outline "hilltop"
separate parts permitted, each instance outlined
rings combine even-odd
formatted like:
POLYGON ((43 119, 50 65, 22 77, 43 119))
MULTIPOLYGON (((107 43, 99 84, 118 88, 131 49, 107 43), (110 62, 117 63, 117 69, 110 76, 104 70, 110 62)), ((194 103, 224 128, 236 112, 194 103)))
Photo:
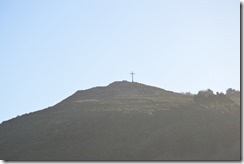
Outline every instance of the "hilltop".
POLYGON ((35 112, 23 115, 19 117, 3 122, 0 126, 0 159, 15 161, 22 160, 136 160, 240 160, 240 101, 238 101, 239 94, 220 95, 215 95, 210 92, 201 92, 197 95, 186 95, 139 83, 123 81, 121 82, 115 82, 103 87, 95 87, 90 89, 77 91, 72 95, 54 106, 35 112))

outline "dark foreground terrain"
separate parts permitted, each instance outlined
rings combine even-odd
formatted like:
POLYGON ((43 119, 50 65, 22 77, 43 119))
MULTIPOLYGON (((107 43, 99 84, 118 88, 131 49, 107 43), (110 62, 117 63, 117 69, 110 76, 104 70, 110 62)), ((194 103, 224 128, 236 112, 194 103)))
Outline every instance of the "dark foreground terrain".
POLYGON ((32 113, 23 115, 4 122, 0 126, 0 159, 16 161, 19 160, 129 160, 240 160, 240 95, 235 93, 227 95, 223 94, 215 95, 208 91, 200 93, 197 95, 189 95, 176 93, 138 83, 124 82, 115 82, 106 87, 98 87, 82 91, 78 91, 74 94, 56 105, 52 107, 32 113))

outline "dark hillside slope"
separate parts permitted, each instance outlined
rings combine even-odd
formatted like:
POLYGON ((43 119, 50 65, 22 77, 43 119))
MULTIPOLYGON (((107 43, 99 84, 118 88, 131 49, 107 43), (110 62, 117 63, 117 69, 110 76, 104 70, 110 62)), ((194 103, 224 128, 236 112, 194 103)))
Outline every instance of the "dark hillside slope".
POLYGON ((184 95, 137 83, 123 82, 114 82, 106 87, 99 87, 77 92, 60 103, 50 108, 21 116, 2 123, 0 126, 0 159, 9 160, 115 160, 240 160, 240 109, 236 108, 231 108, 227 110, 204 108, 201 105, 194 103, 193 96, 184 95))

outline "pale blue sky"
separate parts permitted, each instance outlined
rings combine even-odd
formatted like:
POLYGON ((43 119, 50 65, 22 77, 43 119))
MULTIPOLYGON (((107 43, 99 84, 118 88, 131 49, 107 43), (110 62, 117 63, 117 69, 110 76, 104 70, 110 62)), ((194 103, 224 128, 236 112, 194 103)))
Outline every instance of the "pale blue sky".
POLYGON ((229 87, 240 90, 240 1, 234 0, 206 0, 202 1, 194 0, 76 0, 42 0, 38 1, 30 0, 0 0, 0 73, 1 107, 0 122, 28 112, 39 110, 55 104, 77 91, 97 86, 105 86, 115 81, 131 80, 130 71, 136 72, 135 81, 177 92, 189 92, 196 93, 200 90, 209 88, 215 91, 224 91, 229 87))

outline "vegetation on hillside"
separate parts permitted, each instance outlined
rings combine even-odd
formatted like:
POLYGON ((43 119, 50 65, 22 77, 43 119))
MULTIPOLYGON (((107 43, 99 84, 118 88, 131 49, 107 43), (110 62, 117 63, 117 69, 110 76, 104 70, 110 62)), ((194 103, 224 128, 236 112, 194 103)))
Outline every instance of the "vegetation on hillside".
POLYGON ((201 108, 211 109, 222 110, 222 112, 232 110, 236 110, 240 109, 240 92, 230 88, 226 90, 226 94, 217 92, 215 95, 212 90, 209 89, 200 91, 199 90, 198 94, 194 95, 194 103, 197 105, 203 107, 201 108))

